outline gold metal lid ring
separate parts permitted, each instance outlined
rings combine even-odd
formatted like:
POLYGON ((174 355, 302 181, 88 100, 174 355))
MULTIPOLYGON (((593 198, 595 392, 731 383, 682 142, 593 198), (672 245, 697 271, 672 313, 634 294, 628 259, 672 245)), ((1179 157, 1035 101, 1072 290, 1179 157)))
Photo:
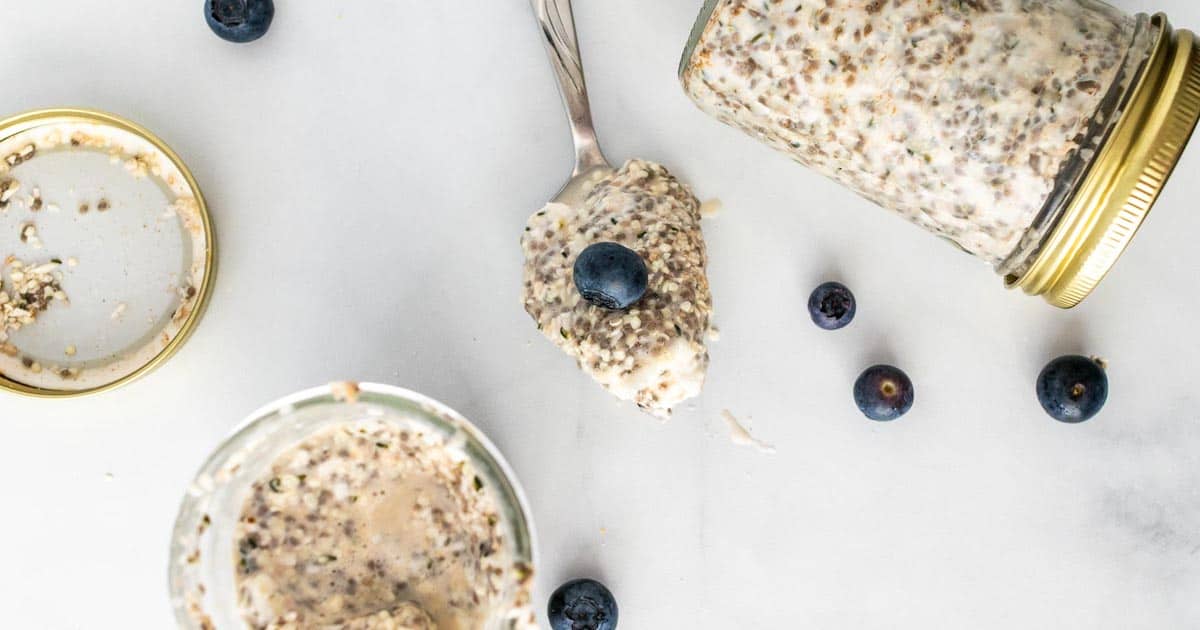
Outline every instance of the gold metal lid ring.
POLYGON ((1179 159, 1200 118, 1200 54, 1194 33, 1185 30, 1173 31, 1164 14, 1154 15, 1154 23, 1160 27, 1159 37, 1127 107, 1095 161, 1029 269, 1022 275, 1005 277, 1009 288, 1020 288, 1030 295, 1039 295, 1059 308, 1073 308, 1089 295, 1119 259, 1152 207, 1179 159))
POLYGON ((182 177, 185 185, 195 199, 200 228, 206 245, 203 254, 203 273, 196 290, 194 305, 182 321, 177 331, 154 356, 131 372, 104 384, 83 389, 58 389, 34 386, 0 373, 0 390, 37 398, 71 398, 113 390, 134 381, 151 372, 171 358, 187 341, 207 309, 216 273, 216 248, 215 233, 207 204, 196 180, 181 158, 162 140, 144 127, 116 115, 89 109, 75 108, 61 108, 30 111, 0 120, 0 138, 9 138, 38 127, 66 123, 83 123, 112 128, 128 133, 145 141, 172 163, 182 177))

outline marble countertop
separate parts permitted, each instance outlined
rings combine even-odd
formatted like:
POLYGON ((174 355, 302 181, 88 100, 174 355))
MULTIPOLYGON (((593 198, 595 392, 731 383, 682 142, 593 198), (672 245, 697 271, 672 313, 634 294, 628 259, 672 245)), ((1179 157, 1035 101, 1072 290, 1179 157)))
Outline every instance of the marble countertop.
MULTIPOLYGON (((529 495, 540 534, 538 609, 556 583, 582 574, 602 578, 619 598, 622 628, 943 628, 1166 629, 1200 627, 1200 404, 1193 352, 1200 345, 1196 199, 1200 194, 1200 150, 1193 148, 1123 262, 1083 307, 1067 313, 1006 290, 985 266, 702 115, 683 95, 673 74, 699 0, 577 2, 576 11, 599 131, 609 157, 659 160, 726 209, 706 222, 719 340, 704 395, 663 424, 609 398, 539 335, 518 303, 523 220, 556 190, 568 173, 571 152, 557 94, 526 2, 279 2, 277 21, 264 41, 243 48, 216 40, 202 20, 200 1, 6 2, 2 111, 77 104, 118 112, 157 131, 187 160, 210 200, 220 240, 220 273, 209 313, 183 352, 150 377, 110 394, 55 403, 0 395, 0 414, 9 433, 0 447, 4 499, 0 538, 10 542, 0 569, 6 628, 172 628, 165 584, 169 533, 184 487, 207 453, 249 412, 276 397, 339 378, 399 384, 443 400, 481 426, 507 455, 529 495), (1062 426, 1042 414, 1032 390, 1044 362, 1066 351, 1102 355, 1111 362, 1112 397, 1101 417, 1085 426, 1062 426), (917 383, 917 407, 897 424, 874 425, 856 413, 849 388, 861 368, 884 360, 904 367, 917 383), (803 308, 810 289, 825 279, 842 279, 860 296, 859 317, 850 329, 830 334, 812 327, 803 308), (728 409, 779 450, 773 456, 733 444, 720 413, 728 409)), ((1188 0, 1122 1, 1126 10, 1164 10, 1178 25, 1200 27, 1200 4, 1188 0)))

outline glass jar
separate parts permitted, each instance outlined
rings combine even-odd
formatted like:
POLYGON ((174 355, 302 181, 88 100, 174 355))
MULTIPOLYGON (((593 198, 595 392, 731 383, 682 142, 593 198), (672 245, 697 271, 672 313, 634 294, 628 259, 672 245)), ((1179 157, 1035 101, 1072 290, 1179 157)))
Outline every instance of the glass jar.
POLYGON ((703 110, 951 242, 993 266, 1008 283, 1065 308, 1078 304, 1109 270, 1147 214, 1200 117, 1200 66, 1192 33, 1173 30, 1163 15, 1134 17, 1098 0, 707 0, 679 66, 686 94, 703 110))
MULTIPOLYGON (((503 585, 481 630, 521 630, 536 627, 529 600, 536 555, 534 527, 525 498, 513 472, 493 444, 466 419, 440 403, 416 393, 387 385, 339 383, 297 393, 275 402, 251 415, 206 461, 187 490, 176 519, 170 547, 169 590, 178 628, 189 630, 249 628, 242 618, 245 592, 238 584, 238 525, 248 498, 279 457, 301 442, 334 426, 367 422, 390 424, 442 445, 456 457, 465 480, 474 477, 474 491, 487 492, 495 508, 502 544, 488 557, 504 559, 512 569, 501 572, 497 581, 503 585)), ((278 477, 271 479, 271 491, 292 490, 278 477)), ((306 536, 303 524, 288 535, 306 536)), ((406 490, 397 487, 387 491, 400 497, 406 490)), ((322 497, 322 509, 331 509, 322 497)))

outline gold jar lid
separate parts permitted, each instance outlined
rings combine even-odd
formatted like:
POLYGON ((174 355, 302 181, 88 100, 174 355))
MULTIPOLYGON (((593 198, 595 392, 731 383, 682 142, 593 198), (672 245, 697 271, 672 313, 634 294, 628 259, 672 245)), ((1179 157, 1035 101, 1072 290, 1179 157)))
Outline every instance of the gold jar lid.
MULTIPOLYGON (((7 220, 49 222, 55 236, 23 253, 39 262, 48 258, 60 270, 77 265, 91 281, 130 277, 149 278, 145 286, 134 282, 131 296, 103 293, 109 286, 100 281, 95 292, 79 283, 62 289, 56 299, 65 302, 25 325, 37 330, 43 326, 42 317, 85 308, 83 315, 101 314, 98 318, 60 319, 55 329, 34 340, 38 348, 27 353, 0 334, 0 339, 0 391, 41 398, 67 398, 109 391, 138 379, 170 359, 189 338, 205 311, 212 291, 215 272, 215 236, 208 208, 197 182, 181 158, 151 131, 116 115, 82 108, 34 110, 0 120, 0 146, 26 146, 29 156, 7 156, 0 164, 0 181, 26 181, 20 191, 30 190, 34 196, 46 195, 45 212, 35 213, 40 207, 9 209, 7 220), (82 163, 53 158, 42 170, 26 174, 17 171, 61 153, 99 155, 85 164, 93 176, 97 164, 153 182, 169 206, 154 208, 149 200, 131 212, 121 198, 142 200, 142 190, 109 187, 112 181, 81 179, 82 163), (169 243, 173 232, 165 226, 177 224, 181 244, 137 259, 124 255, 151 241, 169 243), (149 263, 145 273, 134 274, 134 260, 149 263), (94 255, 74 257, 77 247, 94 255), (27 369, 19 372, 12 368, 16 361, 27 369), (173 302, 156 296, 177 294, 173 302), (77 289, 83 299, 72 303, 77 289), (77 209, 65 201, 80 202, 77 209)), ((0 276, 5 272, 16 255, 0 262, 0 276)), ((0 278, 0 290, 13 289, 0 278)), ((65 272, 55 272, 61 282, 65 272)))
POLYGON ((1030 295, 1040 295, 1057 308, 1073 308, 1089 295, 1115 264, 1148 214, 1184 150, 1200 116, 1200 54, 1194 33, 1185 30, 1173 31, 1163 13, 1152 18, 1161 32, 1125 110, 1059 220, 1025 274, 1005 277, 1009 288, 1020 288, 1030 295))

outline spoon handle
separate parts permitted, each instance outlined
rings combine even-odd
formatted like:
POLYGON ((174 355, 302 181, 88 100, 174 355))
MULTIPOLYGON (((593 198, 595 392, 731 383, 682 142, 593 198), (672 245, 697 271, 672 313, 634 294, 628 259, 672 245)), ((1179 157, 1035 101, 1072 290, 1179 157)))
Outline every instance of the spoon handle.
POLYGON ((570 0, 532 0, 533 7, 569 119, 576 153, 576 161, 573 176, 593 168, 610 166, 600 149, 593 124, 582 63, 570 0))

